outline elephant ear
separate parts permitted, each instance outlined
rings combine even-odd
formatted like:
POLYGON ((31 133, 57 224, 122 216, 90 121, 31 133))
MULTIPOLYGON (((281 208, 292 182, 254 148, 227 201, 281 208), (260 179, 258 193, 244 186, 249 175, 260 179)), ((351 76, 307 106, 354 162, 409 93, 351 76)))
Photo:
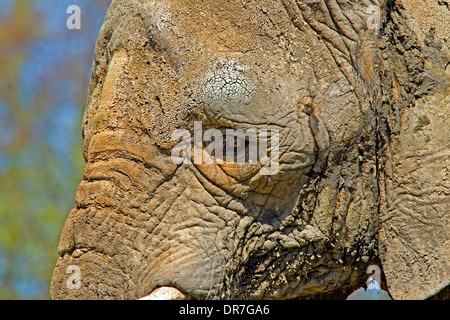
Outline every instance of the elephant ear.
POLYGON ((381 199, 379 242, 380 254, 389 292, 394 299, 425 299, 437 293, 450 284, 450 107, 449 68, 445 71, 450 55, 449 47, 441 47, 434 44, 445 37, 449 31, 448 26, 440 25, 438 21, 449 21, 450 13, 437 7, 435 11, 427 9, 429 13, 446 15, 439 18, 425 14, 420 6, 414 6, 414 1, 402 1, 401 7, 394 8, 392 15, 394 22, 393 37, 406 36, 406 40, 395 43, 391 41, 391 57, 395 62, 389 85, 393 102, 382 110, 381 125, 386 124, 385 148, 380 161, 380 195, 381 199), (413 41, 420 45, 421 49, 413 53, 406 44, 413 41), (405 50, 402 56, 395 53, 400 44, 405 50), (413 98, 408 97, 410 88, 414 88, 413 98), (405 105, 405 101, 413 101, 409 107, 405 105), (408 64, 408 68, 400 68, 401 64, 408 64), (417 17, 426 17, 420 21, 417 17), (415 76, 409 71, 414 70, 415 76))

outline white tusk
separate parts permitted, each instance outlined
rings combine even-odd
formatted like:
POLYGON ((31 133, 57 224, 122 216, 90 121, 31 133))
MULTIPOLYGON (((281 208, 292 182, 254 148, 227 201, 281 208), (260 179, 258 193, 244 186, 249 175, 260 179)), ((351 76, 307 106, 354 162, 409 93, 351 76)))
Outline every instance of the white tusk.
POLYGON ((140 300, 186 300, 187 296, 177 289, 173 287, 161 287, 156 289, 149 295, 139 299, 140 300))

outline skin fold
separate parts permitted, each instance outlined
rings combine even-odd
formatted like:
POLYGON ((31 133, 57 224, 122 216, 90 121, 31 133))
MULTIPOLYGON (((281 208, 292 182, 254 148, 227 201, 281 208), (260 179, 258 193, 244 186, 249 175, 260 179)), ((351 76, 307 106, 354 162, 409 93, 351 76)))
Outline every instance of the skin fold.
MULTIPOLYGON (((448 109, 448 51, 422 35, 424 31, 407 20, 414 5, 409 2, 331 1, 247 1, 172 0, 150 1, 113 1, 98 38, 83 126, 85 170, 76 194, 76 205, 66 221, 58 250, 60 255, 52 280, 52 299, 138 299, 152 294, 195 299, 275 299, 344 297, 367 280, 365 271, 370 264, 383 267, 382 285, 395 299, 420 299, 435 294, 449 283, 449 206, 447 170, 448 150, 448 109), (267 162, 248 163, 220 162, 200 144, 188 147, 202 158, 198 162, 174 164, 171 151, 180 141, 171 139, 178 129, 196 137, 195 122, 200 122, 204 129, 278 132, 278 143, 268 137, 268 154, 278 156, 277 172, 266 176, 261 170, 271 168, 267 162), (79 267, 79 290, 67 285, 69 265, 79 267), (371 14, 367 10, 370 5, 379 7, 379 29, 367 24, 371 14), (420 171, 426 177, 416 184, 420 171), (411 158, 417 159, 412 170, 411 158)), ((224 144, 225 153, 237 146, 224 144)))

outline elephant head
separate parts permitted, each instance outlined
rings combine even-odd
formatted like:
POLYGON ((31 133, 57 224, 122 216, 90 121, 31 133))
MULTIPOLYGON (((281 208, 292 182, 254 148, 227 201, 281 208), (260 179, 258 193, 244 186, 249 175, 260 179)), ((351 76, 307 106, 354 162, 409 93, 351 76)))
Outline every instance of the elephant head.
POLYGON ((426 28, 431 21, 417 19, 415 1, 386 2, 330 0, 216 1, 203 0, 117 1, 112 2, 98 39, 83 126, 85 171, 76 195, 76 206, 67 219, 58 249, 60 257, 53 275, 51 293, 53 299, 138 299, 167 286, 194 299, 278 299, 344 296, 366 281, 366 266, 377 265, 383 268, 386 288, 394 299, 427 298, 448 285, 450 257, 449 206, 449 88, 448 48, 435 43, 444 35, 446 26, 435 24, 433 34, 426 28), (227 156, 240 149, 246 157, 240 162, 227 156), (229 132, 244 134, 236 139, 223 135, 229 132), (74 287, 73 269, 79 273, 74 287), (265 152, 251 146, 265 146, 265 152))

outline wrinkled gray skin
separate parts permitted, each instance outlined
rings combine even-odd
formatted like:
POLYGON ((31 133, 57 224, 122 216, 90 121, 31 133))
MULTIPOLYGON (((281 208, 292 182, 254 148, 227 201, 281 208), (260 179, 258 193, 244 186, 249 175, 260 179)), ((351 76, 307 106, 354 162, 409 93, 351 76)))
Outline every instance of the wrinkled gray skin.
POLYGON ((426 20, 413 21, 414 1, 379 3, 364 1, 233 0, 229 1, 147 1, 113 1, 98 40, 83 130, 86 167, 76 198, 76 207, 70 214, 62 234, 51 292, 53 299, 134 299, 144 297, 159 287, 172 286, 194 299, 228 299, 233 298, 268 299, 344 297, 365 282, 368 265, 378 265, 384 269, 383 285, 395 299, 422 299, 437 293, 449 283, 449 200, 448 154, 449 147, 448 48, 437 43, 447 27, 437 24, 433 35, 426 20), (279 173, 269 176, 259 174, 264 164, 174 164, 171 159, 172 133, 177 129, 193 130, 194 121, 201 121, 204 128, 279 129, 279 173), (69 266, 80 267, 77 280, 67 271, 69 266), (379 5, 379 16, 367 10, 372 5, 379 5))

